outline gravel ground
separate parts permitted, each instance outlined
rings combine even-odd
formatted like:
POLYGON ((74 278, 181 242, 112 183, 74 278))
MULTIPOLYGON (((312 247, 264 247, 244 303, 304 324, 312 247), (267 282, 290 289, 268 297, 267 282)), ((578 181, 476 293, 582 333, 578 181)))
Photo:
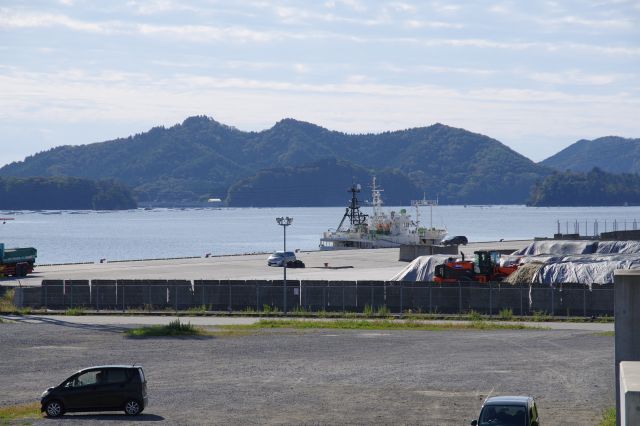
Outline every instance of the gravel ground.
POLYGON ((44 389, 58 383, 79 368, 97 364, 134 363, 143 365, 148 379, 150 405, 135 422, 119 414, 89 415, 69 414, 60 420, 38 419, 33 424, 143 424, 149 422, 172 424, 395 424, 465 425, 476 415, 483 399, 489 394, 533 394, 539 403, 542 425, 593 425, 603 409, 614 404, 613 375, 613 337, 580 330, 462 331, 430 332, 423 331, 285 330, 256 331, 250 334, 224 337, 133 339, 125 338, 121 332, 128 326, 73 323, 57 320, 47 324, 3 323, 0 328, 0 406, 35 401, 44 389))

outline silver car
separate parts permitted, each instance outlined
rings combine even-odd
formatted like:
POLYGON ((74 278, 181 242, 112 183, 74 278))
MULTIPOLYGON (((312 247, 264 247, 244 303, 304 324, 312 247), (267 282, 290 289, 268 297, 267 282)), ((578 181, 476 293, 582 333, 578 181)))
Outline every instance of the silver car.
POLYGON ((268 266, 284 266, 285 262, 289 262, 296 261, 296 257, 294 252, 277 251, 270 255, 267 261, 268 266))

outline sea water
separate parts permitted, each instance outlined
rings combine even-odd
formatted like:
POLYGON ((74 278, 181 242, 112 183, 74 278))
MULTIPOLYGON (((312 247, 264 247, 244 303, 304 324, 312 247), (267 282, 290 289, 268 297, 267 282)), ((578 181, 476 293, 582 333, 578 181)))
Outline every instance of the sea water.
MULTIPOLYGON (((346 208, 335 207, 297 208, 283 207, 279 208, 231 208, 134 210, 109 212, 58 211, 54 212, 0 212, 0 216, 15 219, 0 223, 0 242, 4 242, 6 247, 34 247, 38 249, 38 263, 97 262, 101 259, 114 260, 160 258, 268 252, 283 249, 284 229, 276 223, 276 217, 285 216, 293 217, 293 224, 286 229, 287 250, 317 250, 322 232, 337 228, 346 208)), ((551 236, 556 232, 573 233, 578 225, 580 234, 593 235, 593 224, 597 219, 599 232, 613 230, 614 220, 618 230, 630 229, 640 226, 640 207, 535 208, 511 206, 439 206, 433 209, 433 227, 446 227, 449 235, 466 235, 471 242, 519 239, 530 239, 537 236, 551 236)), ((422 207, 420 213, 421 225, 430 225, 430 208, 422 207)), ((384 206, 385 210, 399 211, 402 207, 384 206)), ((415 208, 403 207, 415 218, 415 208)), ((370 214, 370 208, 364 206, 363 211, 370 214)))

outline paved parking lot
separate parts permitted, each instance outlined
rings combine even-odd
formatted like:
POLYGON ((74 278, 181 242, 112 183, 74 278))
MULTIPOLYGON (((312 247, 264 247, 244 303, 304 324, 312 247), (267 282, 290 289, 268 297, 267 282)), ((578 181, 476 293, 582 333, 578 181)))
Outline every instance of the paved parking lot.
MULTIPOLYGON (((148 380, 151 404, 142 416, 136 419, 138 423, 185 424, 398 424, 461 425, 468 424, 488 394, 532 394, 538 399, 543 425, 577 425, 594 424, 602 409, 614 404, 613 379, 613 337, 600 335, 591 330, 449 331, 444 332, 404 331, 312 330, 308 331, 276 330, 226 337, 139 339, 127 339, 121 334, 128 324, 91 323, 57 317, 29 323, 0 323, 0 406, 37 400, 44 389, 57 383, 79 368, 97 364, 135 363, 144 365, 148 380)), ((129 424, 130 419, 118 414, 94 415, 73 414, 58 420, 40 420, 34 424, 129 424)))

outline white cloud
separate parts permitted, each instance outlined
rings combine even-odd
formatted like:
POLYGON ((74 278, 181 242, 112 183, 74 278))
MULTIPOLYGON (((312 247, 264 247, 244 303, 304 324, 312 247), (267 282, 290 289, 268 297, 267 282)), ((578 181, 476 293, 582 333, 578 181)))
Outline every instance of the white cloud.
POLYGON ((613 74, 589 74, 579 71, 571 70, 573 71, 558 72, 554 73, 548 72, 542 72, 532 73, 527 76, 534 81, 551 84, 566 85, 584 85, 599 86, 608 85, 630 77, 629 75, 613 74))
POLYGON ((538 22, 544 25, 553 25, 558 26, 569 25, 586 27, 596 29, 630 29, 634 28, 634 23, 629 19, 589 19, 577 16, 570 15, 559 18, 549 19, 537 19, 538 22))
POLYGON ((445 28, 450 29, 460 29, 464 27, 464 25, 458 23, 454 23, 438 21, 426 21, 413 19, 406 21, 406 26, 410 28, 430 28, 441 29, 445 28))

